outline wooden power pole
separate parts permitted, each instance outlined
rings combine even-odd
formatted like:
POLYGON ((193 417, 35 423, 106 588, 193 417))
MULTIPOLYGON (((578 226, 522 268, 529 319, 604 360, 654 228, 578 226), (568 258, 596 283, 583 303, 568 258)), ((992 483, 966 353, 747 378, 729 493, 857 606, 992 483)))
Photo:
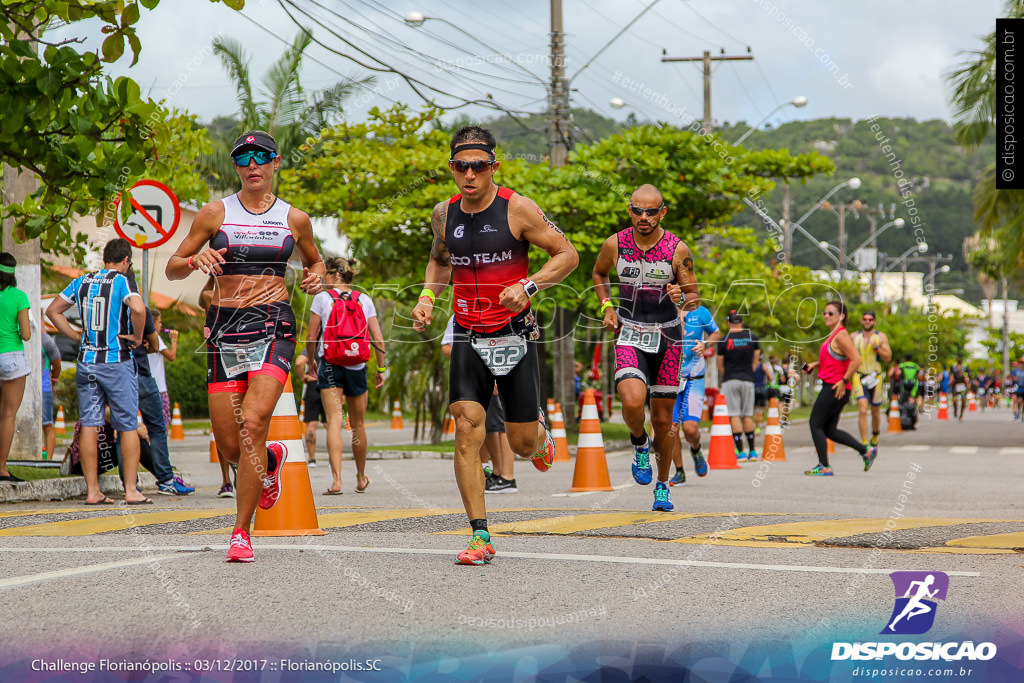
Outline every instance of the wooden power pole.
POLYGON ((711 110, 711 90, 712 62, 719 61, 753 60, 753 55, 725 55, 723 49, 722 54, 712 57, 710 51, 705 50, 701 57, 662 57, 661 62, 688 62, 699 61, 703 63, 703 134, 710 134, 713 129, 711 110))

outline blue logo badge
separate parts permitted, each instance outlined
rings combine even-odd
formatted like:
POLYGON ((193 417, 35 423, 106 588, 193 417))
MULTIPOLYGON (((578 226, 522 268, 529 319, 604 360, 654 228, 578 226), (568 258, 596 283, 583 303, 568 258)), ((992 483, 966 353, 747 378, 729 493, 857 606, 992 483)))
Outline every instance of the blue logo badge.
POLYGON ((949 578, 945 573, 937 571, 898 571, 890 574, 895 590, 895 604, 887 625, 880 634, 902 634, 906 635, 926 633, 933 625, 937 608, 936 599, 945 601, 949 585, 949 578))

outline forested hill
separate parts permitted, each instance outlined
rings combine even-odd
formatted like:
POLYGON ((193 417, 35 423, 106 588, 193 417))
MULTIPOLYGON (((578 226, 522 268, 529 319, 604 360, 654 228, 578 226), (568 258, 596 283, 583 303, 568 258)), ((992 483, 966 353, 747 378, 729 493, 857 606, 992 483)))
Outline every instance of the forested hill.
MULTIPOLYGON (((833 178, 816 178, 804 184, 796 183, 791 187, 792 219, 799 218, 835 185, 856 176, 863 181, 859 191, 844 189, 833 195, 833 202, 859 200, 869 207, 883 206, 887 216, 878 225, 888 222, 888 213, 895 204, 895 215, 908 221, 904 229, 890 228, 879 238, 879 249, 891 256, 899 256, 914 244, 913 227, 921 227, 929 246, 928 254, 952 254, 951 272, 937 277, 936 289, 965 288, 964 298, 977 302, 982 295, 975 274, 967 267, 963 253, 963 239, 974 233, 972 198, 973 182, 985 165, 994 160, 994 143, 990 142, 971 152, 957 145, 950 125, 940 120, 923 121, 883 118, 856 121, 832 118, 787 123, 777 128, 757 131, 750 135, 743 145, 751 149, 784 148, 794 153, 818 151, 836 162, 837 172, 833 178), (911 226, 912 217, 920 222, 911 226)), ((546 136, 541 132, 531 133, 507 117, 489 122, 505 152, 543 159, 546 136)), ((585 131, 576 130, 574 144, 584 144, 619 130, 622 126, 593 112, 574 110, 574 119, 585 131)), ((838 220, 834 212, 822 207, 804 222, 804 227, 818 239, 837 244, 838 220)), ((802 235, 794 236, 794 263, 822 268, 833 263, 812 242, 802 235)), ((868 238, 870 227, 863 213, 859 219, 849 214, 846 222, 849 251, 868 238)), ((747 124, 726 125, 717 131, 727 141, 735 140, 748 130, 747 124)), ((781 217, 781 190, 777 188, 767 200, 772 217, 781 217)), ((750 212, 736 217, 736 225, 759 225, 750 212)), ((544 118, 535 116, 525 123, 542 132, 544 118)), ((909 270, 927 270, 925 264, 915 264, 909 270)))

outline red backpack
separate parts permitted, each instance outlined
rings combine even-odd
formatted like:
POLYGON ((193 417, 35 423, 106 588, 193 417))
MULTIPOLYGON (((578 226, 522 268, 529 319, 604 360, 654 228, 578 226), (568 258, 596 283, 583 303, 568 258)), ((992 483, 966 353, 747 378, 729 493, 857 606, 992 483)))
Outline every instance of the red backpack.
POLYGON ((324 358, 330 364, 342 366, 351 366, 366 362, 370 355, 370 344, 368 338, 368 324, 362 307, 358 300, 359 292, 337 292, 333 290, 327 290, 334 301, 331 311, 323 330, 324 358))

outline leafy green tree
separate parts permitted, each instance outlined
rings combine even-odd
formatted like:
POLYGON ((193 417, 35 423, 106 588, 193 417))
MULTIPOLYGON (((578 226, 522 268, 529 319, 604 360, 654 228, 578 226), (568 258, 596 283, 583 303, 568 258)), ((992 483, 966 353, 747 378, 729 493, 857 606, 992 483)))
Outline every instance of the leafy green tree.
MULTIPOLYGON (((150 167, 164 163, 155 154, 160 136, 165 114, 155 102, 141 98, 138 84, 126 77, 113 79, 103 73, 103 64, 120 60, 128 44, 135 62, 142 47, 135 29, 142 8, 154 9, 160 0, 5 0, 0 34, 0 162, 37 175, 41 187, 24 201, 5 205, 6 217, 15 219, 16 233, 21 239, 31 239, 53 229, 59 234, 49 239, 49 247, 62 252, 74 243, 70 237, 70 218, 89 213, 135 182, 150 167), (100 21, 107 36, 98 51, 78 51, 74 37, 59 41, 48 40, 48 27, 64 24, 79 26, 90 20, 100 21)), ((240 8, 243 0, 221 0, 231 7, 240 8)))
POLYGON ((318 91, 309 92, 301 85, 300 72, 305 52, 312 40, 312 34, 304 29, 297 34, 289 48, 265 73, 260 82, 262 99, 258 99, 250 73, 250 59, 241 43, 233 38, 218 37, 213 41, 214 52, 220 59, 234 84, 239 107, 237 127, 225 129, 219 127, 214 151, 204 159, 214 186, 221 190, 234 189, 235 175, 229 153, 235 138, 246 130, 257 129, 266 131, 273 135, 282 154, 282 166, 294 165, 308 155, 321 134, 340 118, 345 100, 359 87, 372 84, 372 77, 359 80, 346 78, 318 91))

